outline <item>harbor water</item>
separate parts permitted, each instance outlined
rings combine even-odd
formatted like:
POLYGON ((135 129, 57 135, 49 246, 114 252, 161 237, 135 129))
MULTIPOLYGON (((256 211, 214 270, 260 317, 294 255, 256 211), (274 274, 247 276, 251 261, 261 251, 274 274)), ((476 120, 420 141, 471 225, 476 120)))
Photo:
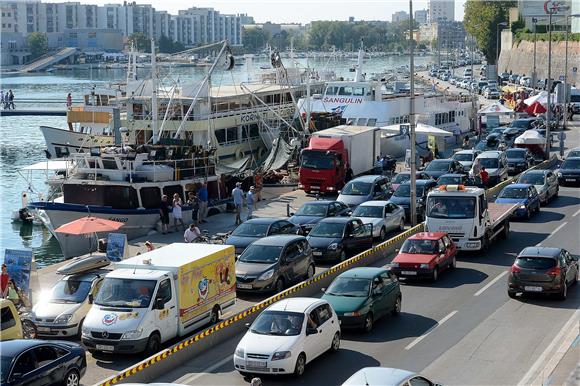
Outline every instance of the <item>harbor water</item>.
MULTIPOLYGON (((0 215, 0 253, 4 254, 4 249, 32 249, 38 266, 50 265, 63 259, 58 243, 45 228, 39 225, 24 225, 19 222, 11 222, 12 213, 22 207, 21 194, 29 189, 28 183, 32 182, 31 188, 46 195, 48 186, 44 183, 44 173, 35 172, 30 182, 20 175, 19 170, 27 165, 46 160, 44 150, 46 145, 38 126, 66 127, 66 117, 36 116, 16 116, 14 117, 0 117, 0 188, 2 200, 0 215)), ((89 94, 92 87, 103 87, 112 82, 123 81, 126 75, 123 69, 77 69, 73 70, 57 70, 52 72, 19 76, 0 75, 0 88, 5 91, 11 89, 15 96, 16 109, 22 108, 39 109, 65 109, 66 97, 70 91, 74 100, 80 100, 84 94, 89 94), (33 99, 53 102, 49 103, 19 104, 19 99, 33 99)), ((356 62, 352 59, 310 59, 307 64, 316 70, 331 69, 339 76, 353 78, 353 73, 349 70, 356 62)), ((408 64, 409 58, 404 56, 365 59, 364 73, 368 75, 394 69, 408 64)), ((162 67, 160 71, 164 81, 179 79, 181 83, 201 80, 206 72, 205 68, 184 67, 174 68, 162 67)), ((216 86, 237 83, 248 80, 248 72, 244 66, 237 66, 230 72, 219 71, 212 76, 212 85, 216 86)), ((431 61, 431 57, 420 57, 416 59, 416 65, 426 65, 431 61)), ((257 70, 260 65, 266 65, 270 62, 264 59, 254 61, 254 66, 257 70)), ((141 79, 148 77, 149 69, 139 69, 138 73, 141 79)), ((303 66, 307 59, 299 59, 303 66)), ((285 65, 289 65, 289 60, 284 60, 285 65)), ((29 193, 31 200, 36 198, 29 193)))

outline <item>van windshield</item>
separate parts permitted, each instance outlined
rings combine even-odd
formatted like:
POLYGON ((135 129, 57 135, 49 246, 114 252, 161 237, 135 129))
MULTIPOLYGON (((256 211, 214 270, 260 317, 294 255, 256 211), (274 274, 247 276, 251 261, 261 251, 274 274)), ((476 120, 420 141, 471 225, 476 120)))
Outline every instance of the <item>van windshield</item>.
POLYGON ((91 282, 87 281, 73 280, 61 280, 56 283, 52 289, 49 302, 54 303, 80 303, 84 301, 88 295, 91 287, 91 282))
POLYGON ((143 280, 116 278, 105 278, 94 302, 97 305, 112 307, 129 308, 148 308, 156 286, 156 280, 143 280))
POLYGON ((328 153, 320 151, 308 151, 306 150, 302 152, 302 159, 301 166, 305 168, 326 170, 334 168, 334 156, 332 153, 328 153))

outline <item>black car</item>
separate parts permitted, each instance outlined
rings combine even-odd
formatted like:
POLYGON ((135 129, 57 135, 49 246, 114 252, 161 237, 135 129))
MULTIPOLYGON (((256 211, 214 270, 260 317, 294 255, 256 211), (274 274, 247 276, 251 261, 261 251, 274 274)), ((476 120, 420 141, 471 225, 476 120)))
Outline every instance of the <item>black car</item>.
POLYGON ((508 296, 515 299, 517 293, 533 293, 556 294, 561 300, 566 299, 569 286, 577 283, 579 272, 579 265, 578 258, 572 255, 566 250, 561 248, 539 247, 528 247, 519 253, 510 269, 508 279, 508 296))
POLYGON ((72 342, 60 341, 28 340, 12 340, 0 342, 0 351, 1 367, 0 376, 1 384, 6 386, 27 385, 40 386, 62 384, 69 386, 79 386, 81 377, 85 374, 87 364, 85 350, 82 346, 72 342))
POLYGON ((437 159, 430 162, 424 170, 424 172, 433 178, 437 179, 445 174, 456 173, 463 173, 464 171, 463 166, 457 161, 453 159, 437 159))
POLYGON ((561 165, 557 172, 558 181, 561 186, 572 185, 576 185, 580 184, 580 157, 568 157, 561 165))
POLYGON ((480 141, 475 145, 474 149, 482 152, 484 151, 497 150, 502 140, 502 134, 500 133, 494 133, 490 134, 484 139, 480 141))
POLYGON ((302 205, 296 213, 290 213, 291 217, 287 220, 292 223, 301 227, 303 233, 306 234, 321 220, 327 217, 348 216, 352 215, 352 210, 347 205, 340 201, 322 200, 318 200, 316 201, 308 202, 302 205))
MULTIPOLYGON (((400 172, 392 179, 391 184, 391 194, 397 189, 399 185, 410 180, 411 175, 410 172, 400 172)), ((416 174, 416 180, 428 180, 432 179, 428 174, 422 171, 417 171, 416 174)))
POLYGON ((506 154, 508 162, 508 174, 518 174, 524 171, 533 166, 535 162, 532 153, 528 149, 522 148, 514 148, 506 150, 506 154))
MULTIPOLYGON (((425 205, 427 196, 430 191, 437 186, 437 182, 434 180, 416 180, 416 211, 418 219, 424 218, 425 212, 425 205)), ((389 200, 391 202, 404 208, 406 218, 410 219, 410 192, 411 194, 410 181, 400 185, 389 200)))
POLYGON ((300 227, 284 219, 272 218, 255 218, 247 221, 238 226, 226 240, 225 245, 234 245, 236 255, 241 254, 248 245, 260 238, 278 234, 296 234, 300 231, 300 227))
POLYGON ((528 130, 534 128, 534 124, 537 120, 537 118, 519 118, 521 119, 516 119, 511 122, 509 126, 509 127, 518 128, 523 128, 524 130, 528 130))
POLYGON ((315 260, 324 260, 343 261, 350 255, 356 252, 363 251, 372 247, 373 238, 372 233, 372 224, 365 225, 359 218, 328 218, 319 222, 312 230, 307 238, 308 241, 313 250, 313 256, 315 260))

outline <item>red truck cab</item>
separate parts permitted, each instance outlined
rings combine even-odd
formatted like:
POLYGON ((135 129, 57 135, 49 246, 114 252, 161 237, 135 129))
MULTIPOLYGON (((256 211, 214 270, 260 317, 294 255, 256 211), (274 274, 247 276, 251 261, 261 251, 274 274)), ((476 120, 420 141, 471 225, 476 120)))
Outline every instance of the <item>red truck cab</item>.
POLYGON ((314 136, 310 138, 309 146, 302 150, 300 160, 300 169, 299 188, 304 190, 307 193, 334 193, 341 189, 344 184, 346 166, 349 161, 348 154, 343 141, 339 138, 314 136))

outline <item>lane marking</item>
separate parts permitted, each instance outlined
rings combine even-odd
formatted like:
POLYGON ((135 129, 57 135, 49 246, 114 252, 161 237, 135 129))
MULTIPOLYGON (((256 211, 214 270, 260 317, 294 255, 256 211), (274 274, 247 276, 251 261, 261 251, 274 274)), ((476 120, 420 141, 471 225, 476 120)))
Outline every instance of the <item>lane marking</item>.
POLYGON ((560 230, 566 225, 569 223, 565 222, 564 222, 553 231, 549 234, 548 238, 551 237, 560 230))
POLYGON ((578 216, 576 215, 580 214, 580 209, 578 209, 573 215, 573 217, 578 216))
POLYGON ((430 328, 423 334, 415 339, 415 340, 405 347, 405 350, 409 350, 419 343, 434 331, 435 329, 443 324, 452 317, 459 311, 455 310, 454 310, 430 328))
POLYGON ((496 283, 504 276, 508 273, 508 271, 504 271, 501 273, 492 280, 478 291, 472 296, 476 296, 475 297, 479 296, 486 290, 492 286, 496 283))
POLYGON ((233 361, 233 354, 210 366, 198 373, 190 374, 180 378, 174 382, 180 384, 190 384, 190 382, 193 382, 202 377, 207 375, 212 372, 221 367, 227 363, 233 361))
POLYGON ((580 316, 580 310, 576 310, 572 316, 532 366, 526 373, 517 386, 529 386, 542 385, 544 380, 549 377, 578 335, 578 319, 580 316))

